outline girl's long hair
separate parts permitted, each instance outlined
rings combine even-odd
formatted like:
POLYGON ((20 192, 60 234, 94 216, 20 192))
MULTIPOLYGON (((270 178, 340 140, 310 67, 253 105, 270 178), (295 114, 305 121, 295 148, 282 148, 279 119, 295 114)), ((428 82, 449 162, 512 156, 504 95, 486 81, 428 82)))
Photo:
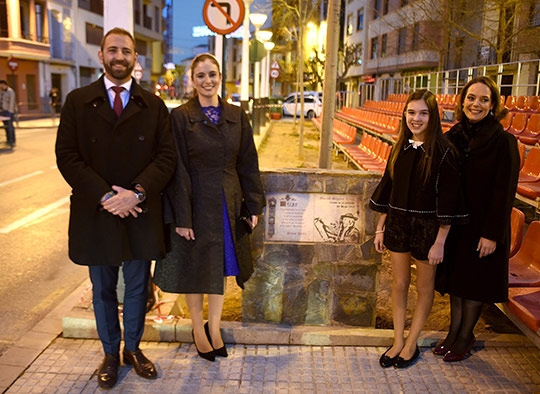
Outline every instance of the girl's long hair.
POLYGON ((400 151, 402 150, 404 143, 411 139, 413 135, 408 126, 407 127, 406 116, 408 106, 411 101, 422 100, 426 103, 429 111, 429 116, 428 125, 426 130, 424 143, 425 155, 421 167, 422 173, 424 177, 424 183, 426 183, 431 173, 433 156, 435 151, 445 145, 444 140, 438 107, 435 96, 429 90, 423 89, 413 92, 408 98, 402 116, 400 129, 398 137, 389 157, 389 169, 392 179, 394 174, 394 166, 400 151))

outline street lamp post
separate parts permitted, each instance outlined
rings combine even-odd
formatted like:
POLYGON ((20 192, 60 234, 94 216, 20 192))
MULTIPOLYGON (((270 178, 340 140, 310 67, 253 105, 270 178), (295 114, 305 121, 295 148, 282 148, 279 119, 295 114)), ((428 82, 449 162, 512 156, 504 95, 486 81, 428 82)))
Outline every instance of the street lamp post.
MULTIPOLYGON (((253 104, 253 129, 255 135, 260 133, 260 78, 260 60, 255 62, 254 74, 253 95, 254 99, 253 104)), ((251 13, 249 16, 251 23, 255 26, 256 30, 255 36, 256 38, 260 28, 266 21, 267 17, 265 14, 255 13, 251 13)))
POLYGON ((250 5, 252 0, 244 0, 245 14, 243 24, 244 34, 243 32, 242 53, 241 78, 241 101, 242 107, 246 112, 249 111, 249 43, 249 27, 250 15, 249 11, 250 5))
POLYGON ((270 52, 274 49, 275 45, 276 44, 270 41, 268 41, 264 44, 266 51, 267 49, 266 62, 265 89, 266 95, 269 97, 273 96, 272 95, 270 91, 270 82, 269 84, 270 78, 270 70, 271 56, 270 52))

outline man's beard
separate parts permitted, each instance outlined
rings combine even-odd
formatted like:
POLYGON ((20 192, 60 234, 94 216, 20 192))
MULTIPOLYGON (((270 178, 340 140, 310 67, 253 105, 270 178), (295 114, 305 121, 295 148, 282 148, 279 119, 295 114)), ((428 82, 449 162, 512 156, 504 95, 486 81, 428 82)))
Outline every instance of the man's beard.
POLYGON ((110 75, 116 79, 121 80, 125 79, 126 78, 132 74, 135 65, 134 63, 130 65, 127 62, 123 61, 119 61, 112 63, 104 64, 104 66, 106 70, 110 75), (117 64, 120 64, 125 66, 126 68, 123 70, 117 70, 113 69, 113 66, 117 64))

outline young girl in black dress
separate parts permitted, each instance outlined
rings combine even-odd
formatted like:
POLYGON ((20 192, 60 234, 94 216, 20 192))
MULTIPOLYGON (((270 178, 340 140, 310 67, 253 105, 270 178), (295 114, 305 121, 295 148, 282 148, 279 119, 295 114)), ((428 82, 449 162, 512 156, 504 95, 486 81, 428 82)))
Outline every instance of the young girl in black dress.
POLYGON ((381 253, 387 248, 390 252, 393 278, 392 291, 392 300, 394 331, 394 344, 381 356, 379 362, 382 367, 406 368, 416 361, 419 355, 417 340, 432 307, 436 267, 443 259, 445 241, 451 224, 466 218, 466 214, 461 211, 460 185, 457 160, 452 147, 442 133, 439 112, 434 94, 426 90, 419 90, 409 96, 403 114, 399 136, 391 152, 385 172, 370 201, 370 208, 382 213, 378 221, 374 243, 377 251, 381 253), (408 337, 404 338, 408 290, 411 276, 411 257, 414 258, 417 272, 417 285, 418 299, 408 337))

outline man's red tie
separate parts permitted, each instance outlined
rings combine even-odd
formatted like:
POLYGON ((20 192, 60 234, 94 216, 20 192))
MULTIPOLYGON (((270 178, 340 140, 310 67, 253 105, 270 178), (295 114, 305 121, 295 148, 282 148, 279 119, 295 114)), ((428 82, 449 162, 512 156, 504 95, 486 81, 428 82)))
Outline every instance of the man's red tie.
POLYGON ((123 106, 120 94, 124 89, 124 87, 118 86, 113 86, 111 89, 115 92, 115 96, 113 104, 113 108, 118 118, 119 118, 123 110, 123 106))

